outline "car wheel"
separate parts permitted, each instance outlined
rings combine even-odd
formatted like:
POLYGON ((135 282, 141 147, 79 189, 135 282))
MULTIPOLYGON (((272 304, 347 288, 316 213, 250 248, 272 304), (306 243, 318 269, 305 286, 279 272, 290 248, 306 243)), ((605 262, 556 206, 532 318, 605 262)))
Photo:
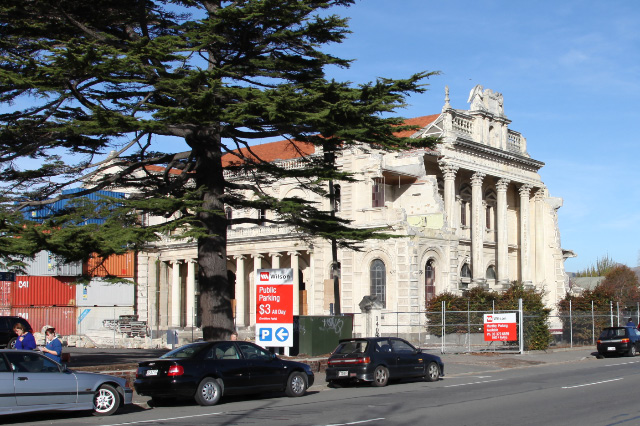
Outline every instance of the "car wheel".
POLYGON ((373 374, 373 380, 372 384, 377 387, 383 387, 388 384, 389 376, 389 372, 387 368, 383 366, 377 366, 373 374))
POLYGON ((299 397, 305 394, 308 386, 306 377, 300 372, 294 372, 289 375, 287 380, 287 384, 285 392, 287 396, 292 397, 299 397))
POLYGON ((635 357, 637 353, 637 351, 635 345, 636 344, 632 344, 627 354, 627 356, 631 357, 635 357))
POLYGON ((93 414, 99 416, 107 416, 113 414, 118 408, 120 404, 120 395, 114 387, 105 383, 104 385, 100 386, 94 395, 93 402, 93 414))
POLYGON ((425 380, 429 382, 433 382, 438 381, 438 380, 440 376, 440 369, 436 362, 432 362, 427 365, 426 369, 425 380))
POLYGON ((15 346, 17 338, 12 338, 8 343, 6 347, 9 349, 15 349, 15 346))
POLYGON ((198 386, 195 395, 195 399, 198 404, 202 406, 212 406, 218 403, 221 397, 222 391, 221 387, 218 381, 213 378, 209 377, 202 380, 198 386))

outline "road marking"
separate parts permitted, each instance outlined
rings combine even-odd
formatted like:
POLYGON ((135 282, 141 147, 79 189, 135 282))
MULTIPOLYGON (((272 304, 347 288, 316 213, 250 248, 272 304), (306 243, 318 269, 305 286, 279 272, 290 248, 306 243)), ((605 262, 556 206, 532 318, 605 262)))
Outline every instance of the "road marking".
POLYGON ((344 423, 336 424, 324 425, 327 426, 343 426, 361 424, 376 421, 381 420, 385 420, 385 418, 373 418, 375 419, 371 419, 358 421, 344 423))
POLYGON ((490 383, 493 382, 501 381, 504 379, 496 379, 494 380, 490 380, 477 382, 473 382, 469 383, 459 384, 445 386, 443 386, 447 388, 450 387, 454 387, 471 385, 478 384, 490 383))
POLYGON ((623 380, 623 378, 616 378, 618 379, 614 379, 603 381, 590 383, 579 385, 571 386, 567 386, 561 388, 563 389, 568 389, 577 388, 581 387, 594 385, 599 384, 607 383, 616 381, 623 380))
POLYGON ((139 424, 155 422, 159 422, 173 420, 177 420, 201 417, 218 415, 222 415, 224 413, 218 412, 214 413, 202 414, 195 415, 167 418, 159 419, 145 420, 130 422, 113 424, 109 425, 102 425, 105 426, 122 426, 139 424))
POLYGON ((605 367, 617 366, 621 365, 625 365, 639 363, 640 361, 630 361, 622 363, 614 364, 605 365, 605 367))

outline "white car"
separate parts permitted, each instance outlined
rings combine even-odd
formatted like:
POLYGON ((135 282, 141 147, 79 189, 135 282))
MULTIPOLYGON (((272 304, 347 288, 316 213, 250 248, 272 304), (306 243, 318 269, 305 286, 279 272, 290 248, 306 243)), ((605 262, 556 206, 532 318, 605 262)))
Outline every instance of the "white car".
POLYGON ((133 390, 128 387, 124 378, 94 373, 72 371, 36 351, 0 349, 0 415, 53 410, 67 411, 74 410, 92 410, 95 415, 105 416, 113 414, 123 404, 131 404, 133 390))

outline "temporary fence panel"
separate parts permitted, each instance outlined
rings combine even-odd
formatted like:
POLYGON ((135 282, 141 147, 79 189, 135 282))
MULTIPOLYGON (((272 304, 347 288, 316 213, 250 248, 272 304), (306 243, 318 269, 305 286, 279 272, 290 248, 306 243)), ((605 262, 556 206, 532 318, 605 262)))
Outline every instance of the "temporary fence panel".
POLYGON ((27 320, 31 326, 34 332, 41 332, 43 327, 46 325, 52 326, 56 329, 56 333, 64 336, 76 334, 76 319, 75 315, 76 307, 41 307, 14 307, 10 310, 12 315, 19 316, 27 320))
POLYGON ((119 255, 111 255, 105 259, 94 254, 84 263, 83 268, 84 274, 94 277, 103 277, 109 275, 126 278, 133 278, 135 275, 136 257, 135 252, 129 252, 119 255))
POLYGON ((12 283, 12 307, 31 306, 75 306, 75 298, 76 294, 75 283, 76 277, 27 276, 17 276, 16 281, 12 283))
POLYGON ((77 276, 82 275, 82 263, 81 261, 66 263, 48 251, 43 250, 37 253, 33 259, 27 259, 22 261, 26 264, 25 269, 26 276, 77 276))
POLYGON ((129 283, 113 283, 107 282, 99 278, 94 278, 87 284, 80 284, 76 285, 76 306, 131 306, 135 305, 135 285, 133 281, 129 281, 129 283))
POLYGON ((121 306, 97 307, 94 306, 90 307, 77 307, 75 316, 78 334, 85 334, 92 331, 113 331, 116 326, 120 316, 133 316, 135 310, 133 306, 121 306))
POLYGON ((12 282, 8 281, 0 281, 0 309, 6 308, 9 309, 12 303, 11 292, 12 282))

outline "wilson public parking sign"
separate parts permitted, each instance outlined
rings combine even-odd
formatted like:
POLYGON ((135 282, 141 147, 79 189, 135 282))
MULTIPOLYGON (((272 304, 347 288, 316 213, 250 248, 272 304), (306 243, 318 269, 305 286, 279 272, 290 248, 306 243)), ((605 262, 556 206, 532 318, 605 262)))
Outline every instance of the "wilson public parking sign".
POLYGON ((293 347, 293 268, 284 269, 259 269, 255 278, 256 286, 256 343, 266 347, 293 347))
POLYGON ((517 332, 516 313, 503 313, 501 314, 484 314, 484 341, 517 341, 518 339, 517 332))

